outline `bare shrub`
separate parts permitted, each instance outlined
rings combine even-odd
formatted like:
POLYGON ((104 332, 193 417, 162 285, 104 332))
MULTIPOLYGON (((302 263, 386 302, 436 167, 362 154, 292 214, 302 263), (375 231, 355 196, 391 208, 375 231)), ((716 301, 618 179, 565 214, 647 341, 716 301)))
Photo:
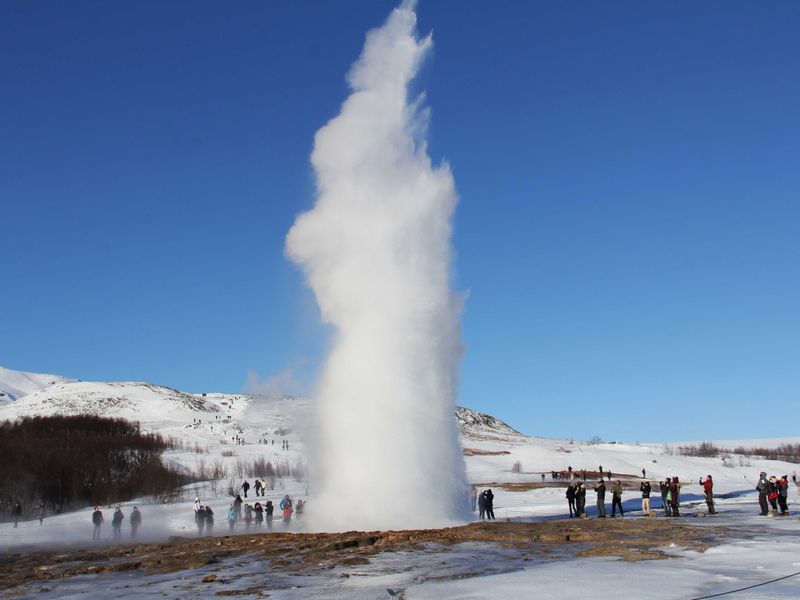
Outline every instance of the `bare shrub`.
POLYGON ((236 456, 236 453, 232 450, 223 450, 220 454, 224 457, 231 457, 236 456))

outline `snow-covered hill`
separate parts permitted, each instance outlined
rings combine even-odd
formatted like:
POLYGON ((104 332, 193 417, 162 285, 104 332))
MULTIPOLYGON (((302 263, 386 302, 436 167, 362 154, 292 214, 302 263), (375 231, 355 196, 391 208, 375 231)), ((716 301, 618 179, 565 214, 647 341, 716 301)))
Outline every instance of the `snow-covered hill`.
POLYGON ((27 372, 13 370, 0 367, 0 406, 5 405, 25 396, 60 383, 71 382, 76 380, 56 375, 31 373, 27 372))

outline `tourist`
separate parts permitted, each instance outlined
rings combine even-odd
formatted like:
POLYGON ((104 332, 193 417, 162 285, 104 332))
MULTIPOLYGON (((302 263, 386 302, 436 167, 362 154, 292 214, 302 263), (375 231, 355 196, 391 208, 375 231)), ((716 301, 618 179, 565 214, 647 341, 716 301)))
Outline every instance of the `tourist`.
POLYGON ((576 510, 580 518, 587 518, 585 510, 585 505, 586 489, 585 485, 581 483, 577 486, 576 493, 576 510))
POLYGON ((576 490, 574 484, 571 483, 567 486, 565 495, 568 501, 568 506, 569 510, 570 518, 579 516, 577 513, 575 503, 575 494, 576 490))
POLYGON ((769 482, 767 478, 766 472, 760 472, 758 483, 756 487, 758 494, 758 498, 760 509, 760 516, 766 516, 769 514, 769 510, 767 502, 767 496, 769 492, 769 482))
POLYGON ((594 492, 595 490, 597 496, 596 500, 596 504, 598 513, 598 518, 606 518, 605 508, 604 501, 606 490, 606 486, 601 476, 598 482, 594 487, 594 492))
POLYGON ((703 486, 704 491, 705 495, 705 499, 708 509, 708 514, 716 514, 715 507, 713 499, 713 480, 710 474, 704 479, 701 477, 699 481, 700 485, 703 486))
POLYGON ((493 501, 494 495, 491 489, 488 489, 484 492, 485 496, 485 506, 486 516, 488 520, 494 520, 495 516, 493 510, 493 501))
POLYGON ((137 506, 134 506, 132 512, 130 519, 131 529, 131 535, 132 539, 136 539, 138 528, 140 527, 142 520, 142 516, 140 511, 137 506))
POLYGON ((274 506, 271 500, 266 501, 265 509, 267 528, 272 530, 272 525, 274 509, 274 506))
POLYGON ((92 514, 92 520, 94 528, 93 535, 93 541, 98 541, 100 538, 100 529, 102 524, 104 520, 103 515, 98 506, 95 506, 94 511, 92 514))
POLYGON ((651 485, 649 481, 643 481, 640 485, 640 490, 642 494, 642 511, 645 517, 650 515, 650 503, 651 485))
POLYGON ((620 517, 624 517, 624 512, 622 506, 621 499, 623 490, 622 489, 621 481, 617 479, 611 487, 612 495, 612 518, 615 518, 617 506, 619 509, 620 517))
POLYGON ((227 514, 227 518, 229 525, 229 530, 231 533, 234 529, 235 523, 238 517, 235 505, 232 503, 227 514))
POLYGON ((669 494, 669 489, 670 485, 669 478, 665 481, 660 481, 659 484, 660 492, 662 500, 662 507, 667 517, 671 516, 671 510, 669 494))
POLYGON ((671 515, 674 517, 680 517, 679 508, 679 500, 681 484, 680 484, 677 476, 672 478, 672 481, 670 485, 670 499, 671 515))
POLYGON ((482 492, 479 494, 478 501, 479 519, 482 520, 485 518, 485 513, 486 503, 485 492, 482 492))
POLYGON ((115 511, 112 518, 112 522, 113 538, 115 540, 121 539, 121 527, 124 516, 121 510, 121 506, 118 506, 115 511))

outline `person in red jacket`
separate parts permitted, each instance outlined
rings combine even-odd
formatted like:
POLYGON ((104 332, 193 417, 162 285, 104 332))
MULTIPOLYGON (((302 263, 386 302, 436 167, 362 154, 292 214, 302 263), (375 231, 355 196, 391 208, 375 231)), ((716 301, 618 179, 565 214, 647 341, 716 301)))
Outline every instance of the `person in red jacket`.
POLYGON ((708 514, 716 514, 713 498, 713 483, 712 476, 708 475, 706 479, 700 478, 699 483, 703 486, 705 493, 705 497, 708 508, 708 514))

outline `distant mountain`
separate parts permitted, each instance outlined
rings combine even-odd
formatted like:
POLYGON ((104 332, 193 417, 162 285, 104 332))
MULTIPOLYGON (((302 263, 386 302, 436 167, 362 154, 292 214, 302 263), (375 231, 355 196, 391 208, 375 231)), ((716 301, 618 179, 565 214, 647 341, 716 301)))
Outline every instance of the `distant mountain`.
POLYGON ((456 407, 455 414, 461 434, 465 437, 478 440, 495 439, 507 439, 509 436, 514 437, 524 437, 522 434, 503 421, 495 417, 466 408, 460 407, 456 407))
POLYGON ((6 405, 28 395, 39 391, 60 383, 73 382, 77 380, 56 375, 32 373, 12 370, 0 367, 0 406, 6 405))
MULTIPOLYGON (((60 414, 69 415, 88 413, 139 421, 149 430, 154 431, 177 426, 203 430, 212 423, 220 421, 216 431, 227 430, 247 434, 249 438, 266 436, 270 431, 298 427, 313 410, 313 402, 306 398, 285 397, 278 399, 256 398, 240 394, 191 394, 164 386, 142 382, 84 382, 59 376, 25 373, 0 368, 0 389, 8 389, 5 403, 0 404, 0 420, 29 416, 60 414)), ((475 440, 505 440, 511 437, 523 437, 520 433, 498 418, 466 408, 456 407, 455 415, 461 436, 475 440)))

